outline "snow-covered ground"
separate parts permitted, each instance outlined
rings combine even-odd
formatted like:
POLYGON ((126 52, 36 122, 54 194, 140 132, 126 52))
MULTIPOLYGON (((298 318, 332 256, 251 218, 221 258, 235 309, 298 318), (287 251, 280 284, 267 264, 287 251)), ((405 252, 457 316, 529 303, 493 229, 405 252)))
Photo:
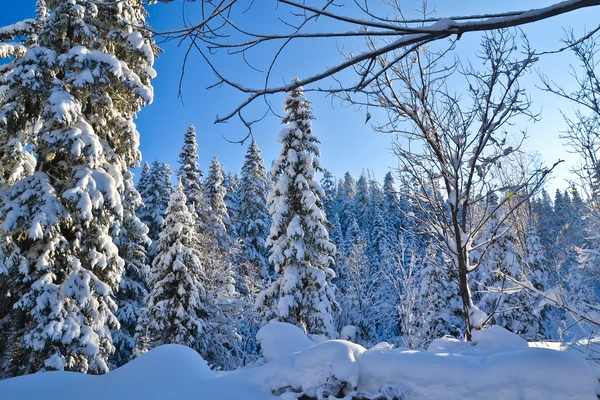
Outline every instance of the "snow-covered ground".
POLYGON ((152 350, 121 368, 102 376, 95 376, 66 372, 48 372, 0 381, 0 398, 5 399, 42 399, 46 400, 81 399, 89 400, 122 399, 136 400, 161 399, 229 400, 296 399, 303 393, 312 397, 326 398, 331 394, 347 398, 408 399, 460 399, 483 398, 487 400, 570 399, 577 400, 596 399, 598 375, 578 351, 559 351, 547 348, 529 347, 527 342, 499 327, 476 332, 472 343, 446 338, 435 340, 426 351, 394 348, 386 343, 381 343, 368 350, 349 341, 333 340, 317 343, 308 338, 296 327, 280 323, 271 323, 261 329, 258 336, 265 359, 255 366, 216 375, 197 353, 185 346, 167 345, 152 350))

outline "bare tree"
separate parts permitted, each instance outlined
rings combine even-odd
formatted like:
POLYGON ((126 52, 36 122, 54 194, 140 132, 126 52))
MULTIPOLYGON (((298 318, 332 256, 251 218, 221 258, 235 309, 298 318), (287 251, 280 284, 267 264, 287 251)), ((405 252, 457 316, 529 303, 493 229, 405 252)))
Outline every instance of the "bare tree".
MULTIPOLYGON (((383 132, 399 133, 404 141, 398 141, 395 148, 400 163, 399 176, 406 188, 412 188, 407 194, 419 211, 413 216, 440 238, 447 258, 459 281, 467 341, 471 336, 471 330, 479 327, 484 320, 472 302, 467 276, 478 267, 470 257, 474 239, 481 235, 491 215, 500 207, 505 210, 502 222, 507 218, 538 189, 553 167, 539 169, 523 176, 509 186, 503 186, 498 172, 502 162, 518 151, 526 133, 511 135, 507 130, 517 118, 537 118, 530 110, 530 100, 519 84, 519 78, 534 65, 535 58, 525 38, 521 37, 520 53, 517 34, 504 30, 484 36, 481 51, 478 55, 485 69, 481 72, 457 62, 449 66, 442 66, 443 54, 432 52, 423 47, 412 50, 406 57, 400 57, 394 52, 379 56, 376 62, 387 70, 381 74, 365 68, 365 76, 370 86, 362 91, 367 100, 359 101, 346 93, 341 95, 345 101, 355 104, 386 109, 390 121, 375 128, 383 132), (448 88, 447 78, 455 73, 463 77, 467 96, 456 95, 448 88), (487 201, 493 192, 503 199, 498 202, 487 201)), ((477 244, 479 254, 483 255, 487 246, 505 232, 495 232, 492 238, 477 244)))
MULTIPOLYGON (((309 2, 294 0, 275 0, 271 2, 276 8, 280 24, 275 20, 260 27, 277 31, 264 33, 243 27, 243 12, 255 4, 254 0, 203 0, 196 3, 202 8, 201 22, 193 23, 184 18, 184 28, 160 34, 168 40, 188 41, 188 54, 193 49, 197 50, 218 78, 214 86, 227 86, 248 95, 247 99, 223 116, 217 117, 216 122, 226 122, 237 115, 248 127, 252 124, 243 117, 242 110, 254 101, 272 94, 288 92, 298 87, 330 93, 347 92, 357 92, 369 87, 373 80, 382 75, 393 65, 409 55, 413 49, 447 38, 458 40, 465 34, 483 32, 524 25, 581 9, 600 5, 600 0, 574 0, 558 2, 539 9, 448 17, 439 17, 426 13, 415 19, 408 18, 397 0, 374 3, 370 0, 317 0, 309 2), (311 40, 322 40, 327 38, 336 40, 340 48, 358 38, 386 38, 377 45, 343 60, 331 67, 322 67, 314 75, 282 85, 273 84, 271 74, 285 48, 293 42, 311 40), (224 74, 216 61, 217 53, 224 52, 237 56, 246 62, 248 71, 260 72, 265 81, 260 87, 253 88, 224 74), (275 44, 276 49, 261 72, 246 61, 261 48, 275 44), (353 69, 364 73, 353 77, 342 72, 353 69), (389 65, 382 65, 376 60, 382 56, 389 60, 389 65)), ((307 46, 305 51, 311 54, 314 50, 307 46)), ((165 3, 172 0, 157 0, 165 3)))
POLYGON ((572 67, 571 74, 575 82, 575 90, 570 92, 556 84, 545 75, 541 75, 542 89, 557 95, 572 102, 575 107, 574 116, 570 117, 563 115, 567 125, 567 131, 561 136, 575 153, 579 155, 581 164, 572 170, 579 179, 578 183, 595 208, 600 210, 600 152, 600 76, 596 73, 599 62, 598 55, 599 47, 596 38, 587 34, 585 40, 578 39, 571 31, 565 38, 566 48, 570 48, 579 63, 578 67, 572 67))
POLYGON ((569 282, 570 290, 564 296, 564 304, 558 304, 574 316, 575 320, 591 328, 592 333, 598 332, 600 319, 598 311, 596 289, 600 279, 598 268, 600 262, 600 77, 597 73, 598 55, 600 48, 596 38, 588 34, 585 40, 578 39, 571 31, 565 38, 566 48, 570 48, 579 63, 578 67, 572 67, 571 74, 576 84, 574 89, 571 93, 555 83, 545 76, 541 76, 543 89, 571 101, 575 108, 573 117, 564 116, 568 129, 562 136, 573 152, 579 155, 580 164, 572 169, 578 179, 576 183, 582 190, 586 198, 584 203, 586 207, 583 227, 586 238, 584 246, 576 248, 578 255, 578 266, 573 272, 569 282))

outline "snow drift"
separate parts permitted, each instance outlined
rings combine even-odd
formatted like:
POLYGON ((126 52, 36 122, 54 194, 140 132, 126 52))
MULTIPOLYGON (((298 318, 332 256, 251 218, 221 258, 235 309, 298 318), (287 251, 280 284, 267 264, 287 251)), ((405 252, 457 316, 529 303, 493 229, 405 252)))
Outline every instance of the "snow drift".
POLYGON ((181 399, 212 400, 247 399, 251 400, 276 399, 295 399, 303 395, 325 399, 329 397, 393 399, 459 399, 484 397, 488 400, 569 399, 596 400, 597 377, 588 363, 577 353, 530 347, 519 337, 499 327, 476 332, 472 344, 449 338, 435 340, 427 350, 395 349, 387 343, 381 343, 369 349, 344 340, 333 340, 317 343, 311 340, 297 328, 284 323, 271 323, 260 330, 258 337, 265 358, 264 364, 215 375, 199 355, 187 347, 176 345, 161 346, 107 375, 95 376, 66 372, 48 372, 0 381, 2 399, 35 399, 56 400, 68 398, 103 399, 181 399))

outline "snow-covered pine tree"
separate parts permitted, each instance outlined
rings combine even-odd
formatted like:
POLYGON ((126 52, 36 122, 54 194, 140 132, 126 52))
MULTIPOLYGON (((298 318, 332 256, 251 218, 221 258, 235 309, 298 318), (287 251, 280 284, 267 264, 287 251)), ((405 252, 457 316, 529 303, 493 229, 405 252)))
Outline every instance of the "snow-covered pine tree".
MULTIPOLYGON (((14 305, 20 296, 19 273, 19 266, 26 261, 20 254, 20 250, 9 235, 0 235, 0 379, 8 376, 16 339, 20 328, 14 315, 14 305)), ((45 10, 38 10, 36 20, 29 19, 0 28, 0 109, 4 107, 3 103, 9 100, 9 78, 20 58, 26 54, 27 48, 34 45, 36 37, 35 32, 41 30, 41 25, 36 23, 39 19, 40 23, 46 17, 45 10), (2 59, 8 59, 5 63, 2 59)), ((25 131, 16 136, 8 132, 0 122, 0 188, 4 188, 8 183, 13 183, 34 172, 35 166, 35 157, 24 147, 25 131)))
MULTIPOLYGON (((527 277, 536 290, 544 292, 550 289, 550 275, 547 262, 537 232, 534 221, 529 220, 526 235, 526 245, 523 259, 527 277)), ((559 340, 558 332, 559 325, 563 318, 563 311, 551 305, 548 305, 541 310, 536 310, 539 316, 529 328, 525 335, 527 339, 534 340, 552 339, 559 340)), ((536 295, 529 293, 530 303, 535 304, 540 300, 536 295)))
POLYGON ((538 331, 539 316, 534 312, 529 293, 513 281, 526 282, 528 277, 525 272, 522 258, 517 249, 516 238, 504 219, 504 212, 502 208, 497 208, 498 200, 496 194, 491 194, 488 199, 489 205, 486 209, 494 210, 489 219, 485 234, 475 246, 486 249, 482 255, 477 255, 477 250, 472 253, 477 257, 478 267, 475 273, 475 278, 477 282, 476 292, 473 296, 482 311, 489 315, 492 323, 499 325, 513 332, 528 337, 538 331))
MULTIPOLYGON (((8 141, 0 141, 2 155, 9 155, 15 142, 36 156, 32 175, 11 177, 4 174, 6 190, 0 205, 0 230, 16 244, 26 261, 16 279, 23 287, 16 305, 19 336, 14 342, 10 370, 11 376, 42 370, 70 370, 102 374, 108 370, 106 359, 113 350, 110 329, 118 324, 113 312, 116 307, 111 292, 117 289, 123 270, 123 262, 110 235, 110 229, 122 220, 123 173, 138 162, 140 155, 138 148, 139 136, 133 121, 138 111, 152 100, 153 90, 149 82, 156 75, 152 67, 156 48, 144 21, 146 15, 141 1, 101 2, 86 0, 63 0, 49 3, 47 8, 39 1, 41 32, 23 57, 16 59, 5 85, 7 91, 0 105, 0 129, 8 141)), ((21 168, 29 174, 30 157, 22 157, 21 168)))
MULTIPOLYGON (((138 192, 140 193, 143 203, 143 207, 139 208, 137 213, 141 221, 148 226, 149 231, 148 235, 153 242, 157 242, 160 232, 164 229, 165 214, 169 201, 170 195, 172 191, 171 180, 172 173, 170 167, 165 163, 160 163, 156 160, 151 163, 149 170, 147 162, 144 166, 138 185, 138 192)), ((152 256, 152 248, 148 253, 152 256)))
POLYGON ((335 206, 336 198, 337 197, 335 180, 333 174, 324 168, 323 172, 323 176, 320 183, 323 189, 325 195, 323 199, 322 198, 323 203, 324 211, 330 221, 334 214, 338 214, 335 206))
POLYGON ((363 171, 356 184, 356 193, 354 199, 354 215, 361 231, 361 235, 366 238, 369 238, 371 233, 372 214, 371 201, 371 193, 368 179, 365 173, 363 171))
POLYGON ((237 241, 238 237, 238 233, 240 200, 239 185, 240 187, 240 178, 237 173, 231 173, 231 172, 224 175, 223 187, 225 188, 225 193, 224 202, 227 209, 229 220, 227 231, 232 241, 237 241))
POLYGON ((184 193, 187 199, 189 209, 194 211, 199 214, 205 212, 204 207, 204 200, 202 179, 203 175, 198 163, 196 131, 194 125, 190 124, 184 135, 184 143, 181 151, 179 155, 179 167, 176 172, 177 176, 182 184, 184 193))
POLYGON ((187 200, 180 181, 172 195, 166 212, 165 229, 160 233, 148 283, 149 294, 144 312, 148 326, 138 328, 142 330, 147 329, 150 349, 162 344, 175 343, 191 347, 203 355, 207 355, 210 344, 206 332, 209 327, 208 319, 214 312, 214 305, 209 304, 204 284, 205 279, 204 274, 203 255, 200 250, 201 242, 195 226, 196 216, 186 207, 187 200))
POLYGON ((375 207, 370 240, 369 253, 370 263, 369 267, 370 271, 372 291, 376 294, 376 299, 372 302, 377 304, 373 311, 376 316, 377 323, 376 326, 377 332, 380 338, 392 337, 398 335, 398 321, 397 304, 393 301, 389 301, 389 294, 394 290, 390 285, 390 281, 385 277, 395 273, 398 263, 405 262, 409 263, 410 259, 404 260, 404 255, 408 256, 410 252, 403 248, 403 245, 395 240, 389 226, 389 222, 384 216, 379 207, 375 207))
MULTIPOLYGON (((0 62, 0 107, 4 108, 6 104, 11 104, 15 111, 15 115, 20 112, 21 118, 25 118, 24 110, 26 98, 23 92, 9 90, 14 84, 13 75, 15 75, 15 69, 20 67, 23 62, 22 57, 26 55, 29 48, 33 47, 47 13, 38 0, 37 18, 24 20, 0 29, 0 60, 7 58, 7 62, 0 62)), ((26 149, 27 142, 35 121, 21 122, 24 126, 20 131, 14 132, 4 128, 6 121, 0 125, 0 184, 0 188, 12 184, 25 176, 32 174, 35 169, 35 158, 31 152, 26 149)), ((35 76, 31 76, 31 81, 35 84, 35 76)), ((31 64, 36 62, 32 59, 31 64)))
POLYGON ((245 156, 245 161, 242 167, 239 191, 240 195, 238 233, 240 240, 243 260, 255 264, 265 275, 268 270, 268 252, 266 248, 266 241, 271 224, 271 220, 267 205, 268 186, 266 172, 260 150, 256 143, 253 139, 245 156))
POLYGON ((211 213, 212 219, 212 229, 215 241, 224 249, 229 249, 232 244, 232 240, 229 234, 228 229, 230 222, 228 211, 225 202, 226 190, 223 184, 224 180, 223 169, 216 156, 212 160, 204 185, 205 198, 211 213))
POLYGON ((195 223, 197 216, 188 207, 182 184, 180 182, 171 197, 166 214, 165 227, 159 238, 148 284, 149 296, 137 329, 140 343, 136 351, 136 355, 159 345, 169 343, 183 344, 197 350, 208 363, 224 368, 236 368, 239 355, 239 336, 236 330, 239 322, 227 312, 229 308, 237 306, 227 272, 223 267, 222 253, 207 234, 199 232, 195 223))
POLYGON ((333 290, 329 282, 334 272, 328 268, 336 247, 330 242, 325 224, 326 220, 321 199, 324 195, 322 188, 315 179, 315 173, 322 170, 319 161, 318 139, 312 134, 311 122, 313 118, 310 104, 300 87, 289 93, 285 100, 285 117, 282 122, 289 125, 279 133, 278 140, 283 146, 279 157, 274 163, 272 172, 275 184, 268 197, 269 210, 273 221, 267 243, 270 253, 269 261, 274 265, 278 277, 271 286, 259 295, 257 302, 265 321, 275 319, 297 325, 310 334, 320 334, 332 338, 336 337, 332 322, 331 312, 335 301, 333 290))
MULTIPOLYGON (((352 234, 352 243, 347 242, 347 249, 343 255, 343 267, 344 282, 338 298, 340 309, 338 325, 340 329, 350 324, 356 328, 356 335, 355 339, 358 343, 369 346, 378 342, 376 319, 376 308, 380 303, 374 290, 374 284, 369 266, 369 261, 366 253, 367 249, 367 243, 359 234, 358 224, 354 223, 347 229, 357 234, 352 234)), ((377 276, 381 278, 382 274, 377 276)))
POLYGON ((427 248, 425 257, 423 259, 422 268, 418 271, 417 296, 420 300, 415 309, 416 319, 420 321, 420 333, 421 345, 425 346, 433 340, 448 335, 459 337, 464 330, 464 322, 462 316, 462 305, 460 301, 458 279, 454 276, 455 272, 448 263, 445 263, 437 246, 430 244, 427 248))
POLYGON ((120 325, 120 329, 112 332, 113 343, 116 350, 109 360, 113 367, 122 366, 130 360, 136 347, 136 327, 146 300, 147 292, 146 283, 149 272, 149 267, 146 263, 147 256, 146 249, 152 243, 148 235, 148 229, 135 214, 135 209, 142 205, 142 200, 133 183, 134 175, 128 171, 123 175, 124 183, 124 192, 122 196, 123 212, 123 220, 115 235, 115 243, 119 250, 119 254, 125 263, 125 269, 116 294, 116 299, 118 308, 115 314, 120 325))
POLYGON ((339 206, 339 216, 342 232, 345 236, 353 215, 356 218, 354 214, 354 198, 356 194, 356 182, 349 172, 346 172, 343 180, 339 181, 337 193, 337 202, 339 206))
POLYGON ((554 212, 552 202, 550 197, 546 190, 542 188, 541 195, 532 202, 532 213, 536 220, 537 236, 539 237, 541 246, 546 249, 551 249, 551 247, 555 242, 557 233, 554 227, 554 212))
POLYGON ((403 216, 397 192, 394 186, 394 179, 391 172, 387 172, 384 178, 383 191, 383 197, 384 195, 382 210, 388 223, 389 228, 393 238, 397 240, 401 236, 400 232, 401 232, 403 216))

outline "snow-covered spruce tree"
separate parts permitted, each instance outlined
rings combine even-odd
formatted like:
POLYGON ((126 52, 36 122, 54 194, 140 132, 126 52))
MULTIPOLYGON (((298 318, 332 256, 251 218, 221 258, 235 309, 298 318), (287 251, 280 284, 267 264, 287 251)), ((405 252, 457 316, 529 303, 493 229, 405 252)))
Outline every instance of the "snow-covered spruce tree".
POLYGON ((171 197, 166 214, 165 227, 159 238, 148 284, 149 294, 138 329, 141 344, 136 351, 136 355, 161 344, 176 343, 188 346, 196 350, 211 364, 225 368, 234 368, 236 364, 236 349, 239 337, 236 331, 236 321, 221 310, 236 304, 226 283, 211 274, 219 269, 211 264, 223 262, 218 253, 210 250, 216 248, 209 236, 197 230, 195 213, 187 208, 183 185, 179 183, 171 197))
POLYGON ((371 201, 371 194, 367 177, 364 171, 359 178, 356 185, 356 193, 354 199, 354 215, 361 231, 361 235, 366 238, 370 237, 371 231, 372 214, 371 201))
POLYGON ((225 202, 226 190, 223 184, 224 180, 223 169, 216 156, 212 160, 204 185, 204 192, 206 201, 211 213, 212 229, 215 241, 224 249, 229 249, 232 244, 232 240, 229 235, 230 221, 229 214, 225 202))
POLYGON ((389 279, 384 279, 385 277, 395 273, 398 263, 411 261, 408 259, 404 260, 404 255, 410 254, 410 250, 403 248, 404 244, 393 239, 393 235, 390 231, 388 222, 383 214, 377 206, 374 211, 373 226, 370 241, 369 252, 371 276, 375 279, 371 283, 373 287, 372 291, 377 294, 375 303, 378 303, 374 310, 377 320, 376 328, 378 334, 381 339, 394 337, 398 335, 398 319, 397 304, 393 301, 389 301, 390 297, 389 293, 393 292, 389 279))
POLYGON ((460 300, 458 283, 451 266, 444 262, 438 246, 430 244, 427 248, 425 257, 423 259, 422 267, 418 272, 418 280, 417 285, 419 302, 416 306, 415 313, 419 315, 418 319, 421 321, 421 335, 422 345, 426 345, 435 339, 448 335, 459 337, 464 328, 461 312, 462 306, 460 300))
POLYGON ((195 227, 196 215, 188 210, 186 197, 183 191, 183 185, 179 183, 171 197, 166 213, 165 229, 160 233, 148 283, 149 293, 145 309, 149 342, 150 348, 169 343, 174 343, 186 345, 205 355, 209 346, 205 332, 209 327, 208 318, 214 312, 205 291, 204 276, 203 255, 200 251, 200 239, 195 227))
POLYGON ((495 207, 499 202, 496 195, 492 194, 488 198, 488 210, 494 209, 491 215, 484 235, 474 242, 473 261, 477 262, 479 266, 473 276, 475 284, 473 297, 481 310, 488 314, 491 322, 527 338, 533 338, 539 330, 539 316, 534 312, 531 298, 529 292, 519 285, 515 285, 515 280, 523 283, 528 282, 523 260, 517 249, 516 239, 504 218, 504 209, 495 207), (483 252, 479 253, 483 247, 483 252))
POLYGON ((257 265, 259 269, 266 273, 268 269, 268 252, 266 248, 266 241, 271 223, 267 202, 267 196, 268 190, 266 172, 258 145, 253 139, 245 156, 245 161, 242 167, 239 191, 240 197, 238 222, 238 233, 240 241, 243 260, 257 265))
MULTIPOLYGON (((27 99, 25 94, 9 90, 14 85, 12 77, 17 69, 23 62, 22 57, 27 54, 28 49, 33 47, 46 15, 46 11, 38 5, 37 20, 30 19, 0 28, 0 60, 8 58, 7 62, 2 62, 0 66, 0 105, 12 103, 15 111, 23 119, 27 118, 24 111, 24 103, 27 99)), ((32 153, 25 148, 30 132, 33 127, 32 121, 20 121, 24 129, 14 132, 4 128, 4 124, 0 124, 0 186, 4 187, 17 181, 23 177, 32 174, 35 169, 35 159, 32 153)), ((31 83, 35 83, 35 76, 31 76, 31 83)), ((31 64, 36 63, 33 59, 31 64)))
POLYGON ((224 202, 228 212, 229 222, 227 229, 229 235, 232 241, 237 241, 238 237, 239 214, 240 210, 239 209, 240 195, 239 190, 240 182, 240 178, 237 173, 231 173, 231 172, 224 175, 223 185, 225 189, 225 193, 224 202))
POLYGON ((325 194, 323 199, 323 204, 324 210, 329 220, 335 214, 337 214, 336 205, 336 186, 334 177, 332 173, 324 168, 323 175, 320 182, 322 187, 325 194))
MULTIPOLYGON (((9 370, 14 349, 14 344, 20 328, 14 315, 15 311, 14 306, 20 295, 21 285, 18 284, 19 266, 26 261, 20 254, 20 250, 9 235, 0 235, 0 379, 9 376, 6 372, 9 370)), ((0 108, 10 93, 8 79, 18 63, 17 61, 26 54, 27 48, 33 46, 41 25, 35 22, 42 22, 45 17, 45 10, 38 10, 36 20, 29 19, 0 28, 0 85, 0 108), (1 61, 8 58, 7 62, 1 61)), ((6 187, 8 182, 13 183, 34 172, 35 167, 35 157, 24 147, 25 131, 16 136, 11 134, 0 125, 0 187, 6 187)), ((22 267, 27 268, 26 264, 22 267)))
POLYGON ((177 176, 180 180, 182 184, 184 193, 186 195, 188 208, 199 214, 205 211, 203 208, 204 200, 202 178, 203 174, 199 167, 198 160, 196 132, 194 125, 190 124, 184 135, 184 143, 181 151, 179 155, 179 167, 176 172, 177 176))
POLYGON ((346 241, 343 249, 339 267, 340 279, 336 279, 336 283, 340 283, 337 301, 341 304, 337 323, 339 328, 349 325, 356 327, 356 342, 369 346, 383 340, 391 340, 394 335, 393 329, 389 329, 390 325, 396 325, 398 320, 397 316, 395 296, 385 291, 389 289, 384 271, 371 267, 371 263, 367 255, 368 245, 366 240, 362 237, 359 226, 355 219, 351 219, 351 223, 347 230, 346 241))
MULTIPOLYGON (((523 259, 526 271, 526 275, 531 283, 538 291, 545 292, 550 289, 550 275, 546 258, 544 256, 544 252, 533 220, 529 220, 526 235, 526 245, 523 259)), ((531 327, 527 335, 528 339, 537 340, 549 339, 558 340, 559 338, 558 334, 559 324, 562 320, 564 311, 558 309, 552 305, 548 305, 537 312, 539 313, 539 317, 531 327)), ((530 302, 535 303, 540 299, 536 299, 534 294, 530 293, 530 302)))
POLYGON ((384 177, 383 192, 384 197, 382 209, 388 224, 392 236, 391 237, 396 239, 401 236, 400 232, 403 224, 403 210, 401 209, 397 191, 394 186, 394 179, 392 173, 388 172, 384 177))
POLYGON ((337 193, 337 202, 339 206, 339 218, 343 235, 346 235, 346 231, 350 224, 352 217, 357 218, 354 214, 354 198, 356 194, 356 182, 349 172, 346 172, 343 180, 339 181, 337 193))
POLYGON ((146 263, 147 257, 146 250, 151 243, 148 233, 148 229, 135 214, 135 209, 142 205, 142 200, 133 183, 134 174, 128 171, 123 175, 124 189, 122 197, 123 211, 123 220, 115 235, 115 243, 119 249, 119 254, 125 263, 125 269, 116 296, 118 309, 115 314, 120 325, 120 330, 113 330, 112 335, 115 351, 110 360, 111 367, 118 367, 123 365, 131 359, 136 345, 136 328, 148 294, 146 284, 149 273, 149 267, 146 263))
MULTIPOLYGON (((170 167, 165 163, 160 163, 157 161, 153 161, 148 169, 147 162, 144 166, 138 185, 138 192, 140 193, 143 203, 143 207, 139 208, 137 213, 141 221, 145 223, 149 229, 148 235, 153 242, 157 241, 160 233, 164 227, 165 214, 169 201, 170 195, 172 191, 171 180, 172 173, 170 167)), ((148 254, 152 256, 152 248, 148 254)))
POLYGON ((285 117, 282 122, 289 125, 279 133, 278 139, 283 145, 279 158, 275 161, 272 171, 275 184, 268 197, 268 201, 272 224, 267 243, 270 253, 269 261, 273 264, 278 277, 271 286, 259 295, 257 302, 265 321, 275 319, 297 325, 310 334, 321 334, 331 338, 336 337, 331 314, 334 301, 333 289, 329 282, 334 273, 328 268, 336 248, 329 240, 321 199, 324 195, 322 188, 315 179, 315 173, 320 170, 318 140, 312 133, 311 122, 313 118, 310 103, 305 97, 301 87, 289 93, 285 100, 285 117))
MULTIPOLYGON (((118 288, 124 265, 109 231, 122 221, 123 172, 138 162, 140 155, 138 149, 139 135, 133 121, 138 111, 152 100, 153 91, 149 81, 155 74, 152 65, 156 49, 145 27, 145 12, 140 1, 102 2, 84 0, 50 1, 39 20, 41 32, 24 56, 16 59, 7 78, 0 108, 0 131, 8 141, 0 140, 2 158, 9 154, 16 143, 36 156, 33 168, 24 164, 32 163, 31 157, 23 157, 19 162, 26 176, 10 176, 2 166, 5 192, 0 205, 0 229, 18 248, 25 260, 15 279, 22 287, 13 320, 20 330, 12 345, 9 375, 15 375, 44 370, 70 370, 102 374, 108 370, 106 359, 113 350, 110 328, 119 326, 113 312, 117 308, 111 293, 118 288)), ((45 9, 40 1, 37 10, 45 9)))

